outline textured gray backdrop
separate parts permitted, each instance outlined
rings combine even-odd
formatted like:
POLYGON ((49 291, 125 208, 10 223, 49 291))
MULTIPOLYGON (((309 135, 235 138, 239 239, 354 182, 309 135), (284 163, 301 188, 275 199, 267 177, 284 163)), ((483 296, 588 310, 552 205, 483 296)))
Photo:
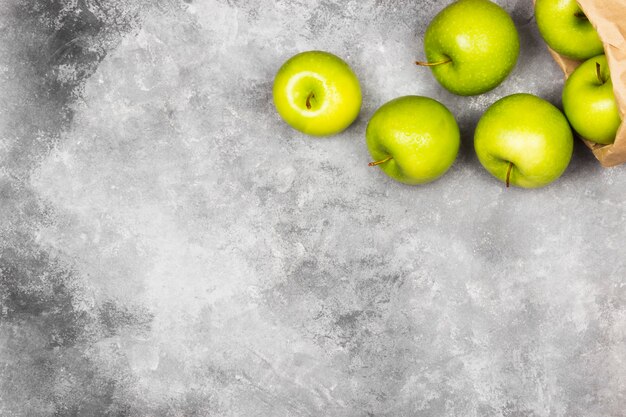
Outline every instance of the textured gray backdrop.
POLYGON ((505 84, 481 97, 462 98, 443 92, 427 70, 416 68, 411 61, 423 57, 421 40, 428 22, 448 1, 420 0, 3 0, 0 13, 0 416, 82 416, 445 417, 626 417, 626 168, 602 169, 580 144, 563 179, 540 191, 507 190, 481 168, 472 150, 472 130, 485 107, 506 94, 529 91, 558 104, 563 79, 538 36, 529 0, 498 0, 513 16, 523 41, 519 64, 505 84), (407 93, 437 97, 456 114, 465 136, 459 158, 445 178, 417 188, 399 185, 368 165, 364 136, 367 119, 385 101, 407 93), (278 119, 270 99, 273 74, 296 51, 324 49, 346 58, 363 82, 364 106, 360 119, 346 132, 333 138, 315 139, 296 133, 278 119))

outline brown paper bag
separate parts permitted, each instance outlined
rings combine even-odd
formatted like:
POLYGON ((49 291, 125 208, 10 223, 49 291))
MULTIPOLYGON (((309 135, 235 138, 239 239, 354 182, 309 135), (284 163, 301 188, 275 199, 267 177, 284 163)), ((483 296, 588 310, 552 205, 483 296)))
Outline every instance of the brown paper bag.
MULTIPOLYGON (((613 144, 603 145, 584 140, 585 144, 590 148, 603 167, 610 167, 626 162, 626 45, 626 0, 578 0, 579 4, 590 21, 596 29, 603 42, 610 69, 612 82, 622 121, 613 144)), ((552 55, 567 77, 576 69, 581 62, 570 59, 550 50, 552 55)))

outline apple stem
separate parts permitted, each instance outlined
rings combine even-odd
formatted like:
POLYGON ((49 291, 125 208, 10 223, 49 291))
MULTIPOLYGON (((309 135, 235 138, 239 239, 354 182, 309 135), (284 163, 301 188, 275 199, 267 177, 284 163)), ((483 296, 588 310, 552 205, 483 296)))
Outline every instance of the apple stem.
POLYGON ((603 77, 601 71, 601 67, 600 63, 596 62, 596 74, 599 81, 601 85, 605 83, 606 81, 603 77))
POLYGON ((394 158, 392 156, 388 156, 388 157, 382 160, 377 161, 368 163, 370 164, 367 165, 371 167, 376 166, 385 163, 389 161, 394 158))
POLYGON ((315 97, 315 96, 314 92, 311 92, 308 96, 306 100, 306 106, 308 110, 310 110, 312 106, 311 103, 311 99, 314 99, 315 97))
POLYGON ((513 162, 509 162, 509 164, 506 175, 506 188, 509 188, 510 186, 510 178, 513 166, 513 162))
POLYGON ((415 64, 419 66, 423 66, 430 67, 441 65, 448 63, 452 61, 450 58, 448 58, 446 59, 441 61, 433 62, 428 62, 416 61, 415 64))
POLYGON ((584 12, 582 10, 577 12, 574 15, 575 17, 583 19, 588 19, 584 12))

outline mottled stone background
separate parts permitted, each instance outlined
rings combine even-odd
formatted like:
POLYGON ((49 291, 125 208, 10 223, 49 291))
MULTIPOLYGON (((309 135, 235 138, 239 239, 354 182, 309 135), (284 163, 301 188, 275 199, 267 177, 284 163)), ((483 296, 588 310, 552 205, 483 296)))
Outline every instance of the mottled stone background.
POLYGON ((422 56, 422 38, 428 22, 450 0, 2 0, 0 12, 0 416, 222 416, 619 417, 626 417, 626 168, 602 169, 584 147, 578 144, 570 168, 557 183, 537 191, 507 190, 480 167, 472 148, 472 131, 481 113, 498 98, 511 93, 530 91, 559 104, 563 78, 540 41, 529 0, 498 0, 514 17, 523 41, 519 65, 507 81, 491 93, 476 98, 458 98, 440 89, 428 71, 411 63, 422 56), (436 183, 419 187, 402 186, 367 166, 369 158, 364 142, 365 123, 380 104, 404 94, 423 94, 439 99, 456 114, 464 133, 461 155, 449 173, 436 183), (279 120, 271 101, 272 78, 282 62, 295 53, 307 49, 325 49, 343 56, 359 74, 365 94, 361 118, 346 133, 327 139, 312 139, 293 131, 279 120))

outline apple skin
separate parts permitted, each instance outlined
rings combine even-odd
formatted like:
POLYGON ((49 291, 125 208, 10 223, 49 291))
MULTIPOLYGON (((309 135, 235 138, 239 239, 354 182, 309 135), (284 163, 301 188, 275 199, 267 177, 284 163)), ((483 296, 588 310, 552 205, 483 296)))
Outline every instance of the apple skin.
POLYGON ((424 45, 427 60, 431 63, 441 62, 450 58, 451 62, 430 67, 434 76, 441 85, 454 94, 465 96, 481 94, 495 88, 506 78, 516 65, 520 49, 519 37, 513 21, 504 9, 488 0, 459 0, 444 8, 430 23, 425 34, 424 45))
POLYGON ((492 105, 480 119, 475 132, 474 145, 479 160, 486 170, 505 183, 509 164, 513 164, 510 175, 510 184, 524 188, 536 188, 545 186, 560 177, 569 164, 573 149, 573 135, 567 120, 560 110, 547 101, 530 94, 515 94, 503 98, 492 105))
POLYGON ((603 53, 603 45, 596 30, 584 14, 576 0, 536 0, 535 7, 535 15, 539 31, 546 43, 556 52, 576 60, 584 60, 603 53))
POLYGON ((565 113, 575 131, 585 139, 602 144, 608 144, 613 143, 621 121, 617 103, 613 91, 613 84, 610 78, 610 71, 605 55, 600 55, 586 61, 577 68, 566 81, 563 92, 562 99, 565 113), (596 63, 600 65, 601 77, 598 77, 596 63))
POLYGON ((325 136, 335 134, 344 130, 352 124, 359 114, 362 102, 361 89, 356 75, 345 61, 333 54, 322 51, 309 51, 297 54, 285 62, 276 74, 273 87, 273 97, 275 106, 280 116, 293 128, 306 134, 317 136, 325 136))
POLYGON ((369 121, 366 132, 366 140, 369 151, 374 161, 382 161, 391 156, 392 159, 378 165, 388 176, 400 182, 411 185, 428 183, 440 177, 450 168, 457 156, 460 144, 460 132, 454 116, 444 105, 431 98, 419 96, 404 96, 393 100, 380 107, 369 121))

